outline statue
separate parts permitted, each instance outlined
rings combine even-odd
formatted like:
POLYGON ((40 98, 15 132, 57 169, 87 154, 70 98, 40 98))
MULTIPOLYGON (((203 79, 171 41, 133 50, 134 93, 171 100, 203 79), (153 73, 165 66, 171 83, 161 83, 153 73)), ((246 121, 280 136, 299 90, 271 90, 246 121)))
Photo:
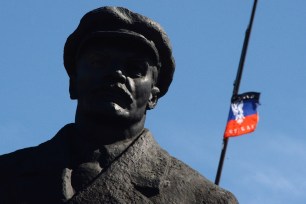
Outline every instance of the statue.
POLYGON ((175 65, 168 37, 159 24, 141 15, 119 7, 102 7, 89 12, 82 18, 78 27, 67 39, 64 49, 64 65, 70 79, 70 97, 77 100, 75 123, 66 125, 50 140, 35 147, 26 148, 0 156, 0 204, 23 203, 53 203, 85 204, 94 203, 109 203, 113 204, 126 203, 237 203, 235 197, 229 192, 218 187, 182 162, 171 156, 157 144, 150 132, 144 126, 147 111, 155 107, 159 98, 166 94, 173 77, 175 65))

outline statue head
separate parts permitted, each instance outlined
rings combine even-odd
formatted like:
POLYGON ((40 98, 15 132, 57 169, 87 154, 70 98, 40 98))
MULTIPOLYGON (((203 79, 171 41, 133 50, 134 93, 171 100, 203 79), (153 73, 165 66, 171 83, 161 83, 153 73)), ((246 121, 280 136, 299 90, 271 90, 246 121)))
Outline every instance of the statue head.
MULTIPOLYGON (((124 40, 139 42, 136 44, 144 44, 151 48, 157 58, 158 74, 156 84, 160 91, 157 98, 159 98, 165 95, 172 81, 175 68, 175 63, 173 57, 169 38, 161 26, 156 22, 146 17, 121 7, 102 7, 91 11, 84 15, 77 28, 67 39, 64 49, 64 66, 69 76, 72 81, 76 73, 76 67, 75 65, 78 51, 83 44, 89 39, 93 37, 97 39, 110 39, 112 38, 116 40, 121 39, 122 43, 124 40)), ((72 93, 70 98, 75 99, 74 95, 72 93)))
POLYGON ((64 64, 67 72, 70 78, 70 97, 73 99, 78 99, 78 109, 85 113, 99 116, 103 115, 111 118, 113 116, 123 118, 127 118, 131 121, 136 121, 141 120, 147 109, 151 109, 155 107, 158 99, 166 93, 172 81, 175 66, 170 44, 168 37, 159 24, 139 14, 131 12, 128 9, 115 7, 102 7, 89 12, 82 18, 78 27, 67 39, 64 50, 64 64))

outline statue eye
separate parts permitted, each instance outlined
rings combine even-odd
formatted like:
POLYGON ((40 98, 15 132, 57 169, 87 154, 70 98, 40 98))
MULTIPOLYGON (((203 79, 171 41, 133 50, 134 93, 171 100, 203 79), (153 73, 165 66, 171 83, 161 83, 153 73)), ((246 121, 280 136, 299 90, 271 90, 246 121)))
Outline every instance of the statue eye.
POLYGON ((110 64, 110 60, 107 56, 101 55, 94 55, 94 54, 90 56, 89 55, 88 60, 90 64, 93 68, 99 68, 107 66, 110 64))
POLYGON ((91 66, 96 67, 100 66, 102 63, 102 61, 100 60, 92 60, 90 63, 91 66))
POLYGON ((149 66, 148 62, 145 60, 129 60, 127 63, 127 71, 130 77, 135 78, 145 76, 148 70, 149 66))

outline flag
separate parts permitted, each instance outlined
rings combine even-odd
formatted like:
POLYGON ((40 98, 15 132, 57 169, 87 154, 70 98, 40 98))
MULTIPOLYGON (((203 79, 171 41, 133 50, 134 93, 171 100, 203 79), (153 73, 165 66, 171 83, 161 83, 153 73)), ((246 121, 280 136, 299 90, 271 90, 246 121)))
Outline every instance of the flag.
POLYGON ((242 94, 238 95, 232 99, 231 104, 229 115, 227 123, 225 130, 224 135, 225 138, 238 136, 252 132, 256 129, 257 124, 258 120, 257 106, 259 105, 259 101, 260 93, 254 92, 249 92, 242 94))

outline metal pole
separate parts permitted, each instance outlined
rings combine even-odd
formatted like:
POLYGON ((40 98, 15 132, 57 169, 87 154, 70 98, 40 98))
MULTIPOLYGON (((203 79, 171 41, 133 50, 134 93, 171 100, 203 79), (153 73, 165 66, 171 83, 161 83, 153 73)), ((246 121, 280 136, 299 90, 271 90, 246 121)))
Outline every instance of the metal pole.
POLYGON ((217 172, 215 182, 216 185, 219 185, 220 180, 223 166, 224 162, 224 160, 226 152, 228 142, 228 138, 224 138, 223 141, 223 145, 220 158, 217 172))
MULTIPOLYGON (((251 15, 249 24, 246 30, 243 46, 242 50, 239 64, 235 81, 233 85, 234 85, 232 96, 232 99, 233 101, 238 94, 240 85, 240 83, 243 71, 244 64, 247 52, 249 40, 252 28, 254 18, 257 5, 257 0, 254 0, 254 2, 251 15)), ((217 172, 215 182, 216 185, 219 185, 220 180, 223 166, 226 153, 226 151, 228 143, 228 138, 223 138, 223 145, 220 158, 217 172)))
POLYGON ((233 97, 237 95, 239 91, 240 83, 243 71, 244 65, 245 60, 248 48, 249 41, 251 33, 253 22, 257 5, 257 0, 254 0, 254 2, 251 16, 250 21, 245 33, 245 36, 242 50, 240 60, 236 77, 234 84, 233 95, 232 95, 233 97))

